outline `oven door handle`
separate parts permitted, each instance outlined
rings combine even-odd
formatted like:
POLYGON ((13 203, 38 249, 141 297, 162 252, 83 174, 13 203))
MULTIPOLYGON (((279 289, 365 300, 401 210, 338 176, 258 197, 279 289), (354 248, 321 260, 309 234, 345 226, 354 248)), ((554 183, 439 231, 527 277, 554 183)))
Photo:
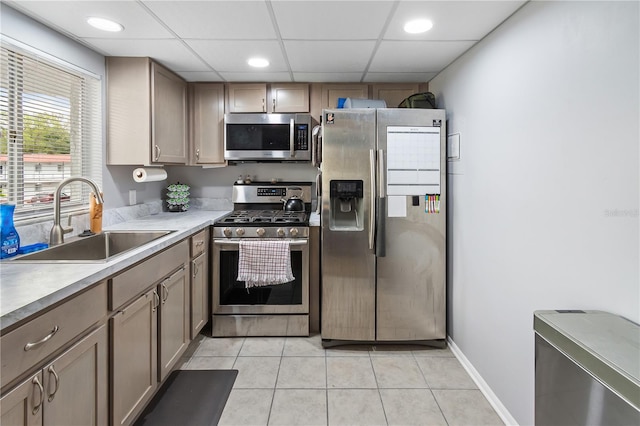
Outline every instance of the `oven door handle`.
MULTIPOLYGON (((239 244, 241 240, 239 239, 230 240, 224 239, 214 239, 213 242, 215 244, 240 245, 239 244)), ((288 241, 291 246, 298 246, 307 245, 308 243, 306 239, 302 239, 298 240, 290 240, 288 241)))

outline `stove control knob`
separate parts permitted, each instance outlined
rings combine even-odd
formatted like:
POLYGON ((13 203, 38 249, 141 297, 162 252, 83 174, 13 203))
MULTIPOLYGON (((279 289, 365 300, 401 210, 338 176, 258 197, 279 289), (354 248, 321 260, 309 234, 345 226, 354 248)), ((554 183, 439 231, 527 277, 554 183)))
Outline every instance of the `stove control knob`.
POLYGON ((245 234, 245 230, 242 228, 237 228, 236 230, 236 234, 239 236, 243 236, 245 234))
POLYGON ((299 230, 296 228, 291 228, 289 232, 291 236, 295 237, 299 234, 299 230))
POLYGON ((227 227, 228 228, 224 228, 223 232, 224 236, 229 237, 233 234, 232 233, 231 229, 227 227))
POLYGON ((264 228, 258 228, 256 231, 257 235, 260 237, 264 236, 266 231, 265 230, 264 228))
POLYGON ((284 229, 280 228, 277 229, 277 234, 279 237, 283 237, 285 234, 285 233, 284 229))

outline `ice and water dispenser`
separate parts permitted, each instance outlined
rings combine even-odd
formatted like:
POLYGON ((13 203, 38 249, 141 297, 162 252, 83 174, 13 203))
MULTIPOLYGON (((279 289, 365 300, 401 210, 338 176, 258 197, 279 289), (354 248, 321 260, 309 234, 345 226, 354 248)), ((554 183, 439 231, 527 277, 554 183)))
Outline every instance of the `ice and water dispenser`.
POLYGON ((364 229, 363 187, 363 180, 330 180, 330 229, 336 231, 360 231, 364 229))

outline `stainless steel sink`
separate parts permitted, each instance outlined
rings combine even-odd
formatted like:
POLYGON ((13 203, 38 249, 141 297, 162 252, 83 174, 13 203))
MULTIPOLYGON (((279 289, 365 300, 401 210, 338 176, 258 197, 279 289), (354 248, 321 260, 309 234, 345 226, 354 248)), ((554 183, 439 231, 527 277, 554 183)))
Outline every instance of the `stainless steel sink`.
POLYGON ((99 262, 106 261, 129 250, 139 247, 175 231, 106 231, 89 237, 85 237, 59 245, 40 251, 24 255, 13 259, 14 262, 28 261, 41 262, 99 262))

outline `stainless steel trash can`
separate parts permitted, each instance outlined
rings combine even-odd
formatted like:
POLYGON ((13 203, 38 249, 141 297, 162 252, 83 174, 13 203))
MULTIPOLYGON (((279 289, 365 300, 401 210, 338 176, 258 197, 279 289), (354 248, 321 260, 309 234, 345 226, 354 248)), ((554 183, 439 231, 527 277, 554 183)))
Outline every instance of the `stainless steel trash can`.
POLYGON ((534 316, 535 346, 535 424, 540 426, 563 425, 640 425, 640 326, 622 317, 600 311, 535 311, 534 316))

